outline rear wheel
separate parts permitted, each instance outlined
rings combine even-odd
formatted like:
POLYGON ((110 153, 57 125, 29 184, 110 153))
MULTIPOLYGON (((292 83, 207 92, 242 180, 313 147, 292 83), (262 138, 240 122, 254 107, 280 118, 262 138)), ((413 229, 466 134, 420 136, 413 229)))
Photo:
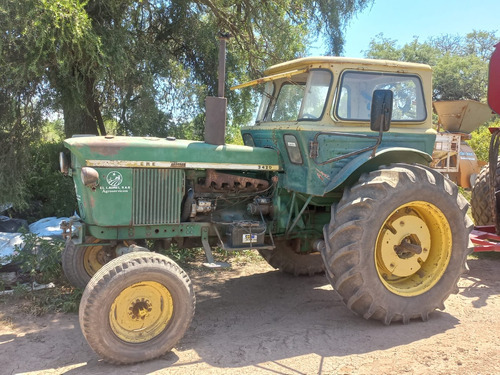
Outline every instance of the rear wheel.
POLYGON ((169 351, 183 336, 190 324, 195 310, 195 298, 193 289, 189 278, 177 264, 163 255, 146 252, 134 252, 119 257, 106 264, 96 273, 87 286, 82 297, 79 314, 80 323, 84 336, 93 350, 106 361, 117 364, 135 363, 159 357, 169 351))
POLYGON ((296 276, 305 275, 311 276, 320 273, 324 273, 325 270, 323 260, 320 253, 313 251, 305 253, 300 251, 301 243, 302 239, 292 239, 288 240, 284 239, 276 239, 274 240, 276 248, 272 250, 259 250, 259 252, 264 259, 273 267, 280 270, 285 273, 292 274, 296 276))
MULTIPOLYGON (((471 201, 471 208, 472 216, 476 225, 490 225, 494 224, 493 212, 494 206, 493 198, 490 192, 490 180, 489 163, 482 168, 480 173, 477 178, 472 190, 471 201)), ((496 190, 500 190, 500 163, 498 163, 496 171, 495 182, 496 190)))
POLYGON ((466 258, 471 250, 468 246, 468 237, 473 225, 467 215, 467 202, 458 192, 457 187, 438 173, 423 167, 412 165, 396 164, 363 176, 357 184, 347 190, 332 214, 332 221, 325 228, 326 245, 323 254, 329 279, 349 309, 364 318, 380 320, 387 324, 397 320, 406 323, 415 317, 427 320, 429 313, 437 308, 444 309, 444 302, 450 294, 458 292, 457 281, 466 271, 466 258))

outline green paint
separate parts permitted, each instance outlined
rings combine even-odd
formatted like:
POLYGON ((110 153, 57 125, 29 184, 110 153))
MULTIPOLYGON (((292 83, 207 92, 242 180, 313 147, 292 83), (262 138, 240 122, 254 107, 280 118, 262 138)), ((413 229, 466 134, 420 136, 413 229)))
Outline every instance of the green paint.
POLYGON ((174 167, 183 168, 185 163, 213 163, 215 169, 226 169, 234 164, 251 165, 259 165, 263 167, 271 165, 279 165, 277 152, 270 149, 233 145, 213 145, 198 141, 174 140, 146 137, 78 137, 65 140, 65 144, 73 153, 81 166, 87 165, 87 160, 135 161, 144 162, 141 167, 154 167, 153 162, 168 162, 179 163, 174 167))
MULTIPOLYGON (((365 139, 341 135, 336 132, 328 132, 327 128, 320 132, 316 128, 309 131, 305 125, 302 128, 292 129, 272 129, 265 127, 256 127, 243 129, 243 134, 250 134, 256 146, 265 147, 273 147, 278 149, 284 171, 282 182, 282 187, 294 191, 317 196, 323 196, 338 187, 360 168, 362 172, 368 172, 377 168, 381 165, 396 162, 418 162, 422 164, 428 164, 435 140, 435 134, 422 133, 418 134, 385 133, 377 154, 372 162, 371 151, 358 155, 347 157, 331 163, 322 164, 330 159, 343 156, 350 153, 376 144, 376 139, 365 139), (303 164, 295 164, 291 162, 284 139, 284 135, 295 135, 302 155, 303 164), (311 144, 317 137, 318 143, 318 155, 314 158, 310 158, 311 144), (380 155, 387 153, 390 148, 396 151, 389 157, 380 155), (370 162, 370 168, 362 168, 364 164, 370 162)), ((355 134, 362 135, 375 136, 376 133, 363 131, 355 134)))

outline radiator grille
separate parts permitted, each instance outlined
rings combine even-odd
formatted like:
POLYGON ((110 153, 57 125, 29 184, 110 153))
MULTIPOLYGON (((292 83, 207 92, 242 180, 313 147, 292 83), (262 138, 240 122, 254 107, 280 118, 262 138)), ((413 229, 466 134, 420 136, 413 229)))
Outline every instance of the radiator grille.
POLYGON ((132 211, 133 224, 140 225, 174 224, 180 222, 181 209, 181 205, 184 193, 184 170, 180 169, 133 169, 133 213, 132 211))

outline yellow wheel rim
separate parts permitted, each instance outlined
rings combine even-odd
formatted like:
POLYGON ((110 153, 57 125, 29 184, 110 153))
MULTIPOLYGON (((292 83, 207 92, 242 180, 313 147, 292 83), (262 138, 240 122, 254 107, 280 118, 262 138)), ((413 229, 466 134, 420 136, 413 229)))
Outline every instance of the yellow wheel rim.
POLYGON ((441 210, 429 202, 415 201, 401 206, 390 214, 384 223, 377 236, 375 252, 375 265, 380 279, 387 289, 398 295, 410 297, 419 295, 431 289, 442 277, 450 260, 452 248, 452 236, 449 224, 441 210))
POLYGON ((98 244, 101 241, 98 239, 94 239, 94 243, 97 245, 91 246, 86 246, 84 254, 84 266, 85 270, 88 274, 88 275, 92 276, 105 264, 110 260, 105 248, 105 247, 98 244))
POLYGON ((134 284, 126 288, 116 297, 111 306, 109 317, 111 328, 117 337, 126 342, 133 343, 142 343, 150 340, 159 335, 165 328, 170 321, 173 313, 173 299, 168 289, 163 285, 157 282, 149 281, 134 284))

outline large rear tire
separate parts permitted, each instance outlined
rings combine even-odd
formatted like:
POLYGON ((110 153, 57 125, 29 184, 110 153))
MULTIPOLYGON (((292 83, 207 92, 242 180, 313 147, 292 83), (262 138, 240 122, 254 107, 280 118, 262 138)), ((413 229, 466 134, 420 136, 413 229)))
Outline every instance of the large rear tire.
MULTIPOLYGON (((472 189, 471 202, 471 208, 472 216, 476 225, 482 226, 483 225, 494 225, 494 220, 493 215, 494 205, 493 198, 490 193, 490 177, 489 164, 486 164, 481 170, 472 189)), ((496 190, 500 190, 500 163, 498 163, 496 171, 495 182, 496 190)))
POLYGON ((258 250, 261 255, 273 268, 278 269, 285 273, 292 274, 296 276, 301 276, 303 275, 312 276, 316 274, 324 273, 325 269, 322 257, 320 253, 314 251, 306 253, 300 252, 301 240, 297 239, 285 240, 287 239, 276 239, 274 240, 276 248, 273 250, 258 250))
POLYGON ((79 313, 80 326, 87 341, 93 350, 106 361, 117 364, 129 364, 152 359, 160 356, 171 350, 176 343, 183 337, 191 322, 195 309, 195 296, 189 277, 175 262, 163 255, 147 252, 133 252, 121 256, 104 265, 93 277, 88 284, 82 296, 79 313))
POLYGON ((456 186, 437 172, 420 166, 400 164, 395 164, 362 176, 358 183, 346 190, 341 200, 332 212, 332 221, 325 228, 325 248, 322 253, 325 261, 327 275, 333 286, 349 309, 366 319, 380 320, 386 324, 396 321, 407 323, 414 318, 428 319, 428 315, 437 308, 444 309, 444 302, 450 294, 458 292, 457 281, 467 271, 466 259, 471 250, 468 246, 472 223, 467 215, 468 203, 459 193, 456 186))

